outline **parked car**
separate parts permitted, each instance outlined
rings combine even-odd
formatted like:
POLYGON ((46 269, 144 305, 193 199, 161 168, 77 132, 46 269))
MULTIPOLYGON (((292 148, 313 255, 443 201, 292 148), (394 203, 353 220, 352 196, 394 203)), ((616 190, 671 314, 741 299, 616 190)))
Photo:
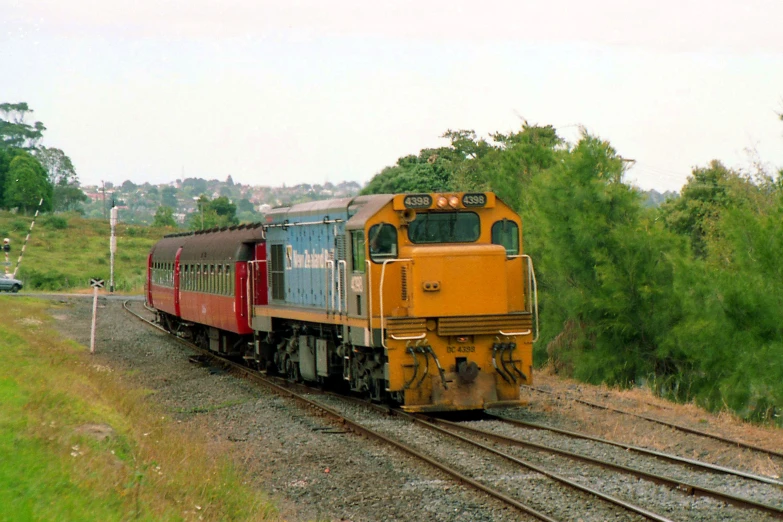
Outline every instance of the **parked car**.
POLYGON ((11 277, 10 275, 2 276, 0 274, 0 291, 9 291, 15 293, 19 291, 23 287, 23 283, 19 280, 11 277))

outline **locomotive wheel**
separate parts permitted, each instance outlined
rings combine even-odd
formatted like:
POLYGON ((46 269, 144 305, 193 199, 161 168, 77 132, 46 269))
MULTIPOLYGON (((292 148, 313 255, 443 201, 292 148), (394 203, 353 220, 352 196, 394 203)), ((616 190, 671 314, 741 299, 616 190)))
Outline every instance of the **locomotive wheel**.
POLYGON ((292 361, 290 357, 286 357, 285 363, 286 375, 289 380, 296 382, 301 381, 300 376, 298 364, 292 361))

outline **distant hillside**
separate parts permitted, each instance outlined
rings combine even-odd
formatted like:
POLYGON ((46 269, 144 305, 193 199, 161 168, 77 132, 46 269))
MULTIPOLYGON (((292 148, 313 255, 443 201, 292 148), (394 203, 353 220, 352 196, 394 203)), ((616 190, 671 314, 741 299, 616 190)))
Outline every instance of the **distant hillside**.
MULTIPOLYGON (((93 219, 86 219, 73 215, 39 215, 27 246, 17 275, 25 284, 23 291, 41 290, 64 291, 88 291, 90 278, 103 278, 108 288, 110 276, 110 227, 108 221, 93 219)), ((147 255, 152 245, 164 235, 175 230, 120 224, 116 227, 118 251, 115 260, 115 272, 114 279, 116 292, 142 293, 147 255)), ((32 218, 6 212, 0 212, 0 237, 11 239, 10 265, 9 270, 13 272, 32 218)), ((6 267, 0 266, 0 273, 6 267)), ((0 255, 0 263, 5 257, 0 255)))
POLYGON ((237 208, 237 217, 242 222, 260 221, 266 209, 302 202, 357 195, 362 186, 355 182, 313 184, 283 185, 278 187, 235 184, 230 176, 225 181, 196 178, 178 179, 171 183, 155 185, 148 183, 138 185, 128 180, 119 185, 108 183, 104 186, 82 186, 89 200, 82 208, 85 217, 104 218, 114 202, 120 209, 120 218, 124 223, 141 224, 151 224, 156 211, 160 206, 167 206, 173 209, 175 218, 180 224, 184 223, 187 215, 197 210, 195 199, 203 195, 210 199, 226 196, 237 208))

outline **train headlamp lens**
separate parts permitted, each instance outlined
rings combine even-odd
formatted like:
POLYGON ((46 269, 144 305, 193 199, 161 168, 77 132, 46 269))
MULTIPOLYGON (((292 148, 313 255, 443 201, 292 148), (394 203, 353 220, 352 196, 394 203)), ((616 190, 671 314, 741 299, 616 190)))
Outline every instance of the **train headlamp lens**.
POLYGON ((457 208, 457 207, 459 203, 459 198, 456 196, 451 196, 449 199, 449 205, 453 208, 457 208))
POLYGON ((448 201, 446 197, 442 196, 439 196, 437 200, 437 207, 442 209, 447 207, 446 206, 448 205, 448 201))

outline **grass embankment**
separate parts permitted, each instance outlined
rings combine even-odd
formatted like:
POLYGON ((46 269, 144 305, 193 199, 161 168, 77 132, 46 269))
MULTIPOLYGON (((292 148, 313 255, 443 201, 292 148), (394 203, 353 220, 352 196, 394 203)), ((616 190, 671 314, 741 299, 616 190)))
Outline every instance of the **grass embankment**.
POLYGON ((204 437, 171 420, 148 399, 149 391, 132 388, 118 374, 96 364, 83 346, 60 338, 48 325, 51 319, 45 310, 51 305, 27 299, 0 297, 0 472, 0 521, 60 520, 262 520, 275 517, 274 510, 259 492, 246 485, 247 478, 232 466, 227 457, 218 457, 210 450, 204 437))
MULTIPOLYGON (((24 290, 69 291, 89 290, 89 280, 94 277, 104 279, 108 288, 110 273, 110 226, 108 221, 82 218, 75 215, 65 214, 61 215, 42 215, 38 217, 29 240, 17 275, 25 284, 24 290)), ((115 290, 121 292, 140 293, 143 289, 147 256, 152 245, 165 234, 172 233, 173 229, 120 224, 116 228, 118 250, 115 259, 115 270, 114 274, 115 290)), ((32 217, 0 211, 0 238, 11 238, 12 250, 9 256, 11 263, 10 272, 15 268, 25 238, 29 230, 32 217)), ((5 261, 1 253, 0 261, 5 261)))

